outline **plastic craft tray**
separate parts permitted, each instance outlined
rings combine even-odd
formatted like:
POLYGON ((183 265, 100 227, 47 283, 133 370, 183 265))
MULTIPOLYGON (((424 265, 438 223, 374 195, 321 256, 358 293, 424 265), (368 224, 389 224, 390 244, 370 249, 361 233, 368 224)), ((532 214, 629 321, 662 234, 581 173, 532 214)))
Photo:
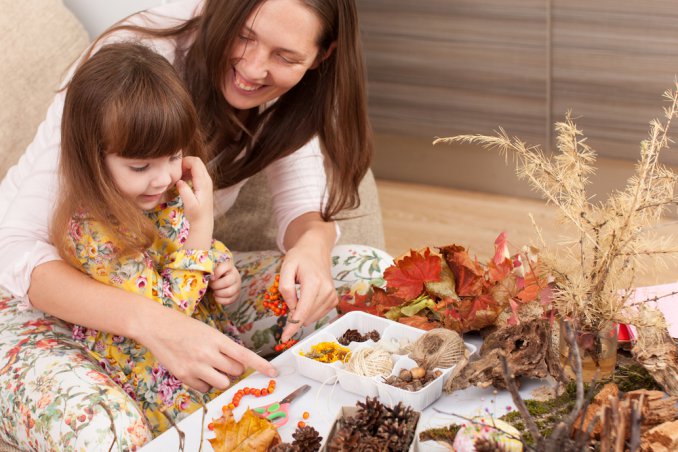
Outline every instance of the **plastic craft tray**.
MULTIPOLYGON (((380 342, 393 346, 398 342, 403 346, 414 341, 427 332, 413 327, 359 311, 352 311, 300 342, 289 350, 293 355, 299 374, 325 384, 338 383, 344 390, 364 396, 378 397, 382 403, 393 405, 402 402, 416 410, 421 411, 440 397, 444 384, 454 367, 437 369, 443 374, 417 391, 410 391, 392 386, 384 383, 384 376, 379 375, 372 377, 363 376, 347 371, 342 362, 322 363, 301 355, 300 352, 308 353, 312 345, 325 341, 338 343, 338 339, 347 329, 356 329, 362 334, 375 330, 381 335, 380 342)), ((403 353, 393 353, 392 358, 394 367, 390 375, 397 375, 402 368, 411 368, 416 366, 416 362, 403 353)), ((352 352, 367 346, 374 346, 374 342, 369 340, 365 342, 350 342, 348 347, 352 352)), ((476 347, 465 342, 469 355, 475 353, 476 347)))

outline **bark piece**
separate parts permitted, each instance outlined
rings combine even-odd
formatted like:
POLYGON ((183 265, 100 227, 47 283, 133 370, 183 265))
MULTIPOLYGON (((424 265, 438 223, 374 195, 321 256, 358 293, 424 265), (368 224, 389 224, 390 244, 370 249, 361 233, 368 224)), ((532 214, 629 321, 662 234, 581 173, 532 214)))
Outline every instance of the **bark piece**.
POLYGON ((651 429, 643 435, 641 443, 641 449, 644 451, 660 452, 665 451, 673 451, 678 449, 678 421, 671 421, 659 425, 651 429))
POLYGON ((505 356, 514 377, 526 376, 536 378, 543 378, 549 375, 550 366, 557 364, 557 358, 552 356, 550 344, 550 328, 548 322, 540 319, 536 319, 518 325, 503 327, 493 332, 486 337, 480 351, 480 359, 470 362, 464 360, 457 364, 445 387, 447 393, 473 385, 484 387, 492 385, 501 389, 506 389, 506 381, 501 367, 500 356, 505 356))

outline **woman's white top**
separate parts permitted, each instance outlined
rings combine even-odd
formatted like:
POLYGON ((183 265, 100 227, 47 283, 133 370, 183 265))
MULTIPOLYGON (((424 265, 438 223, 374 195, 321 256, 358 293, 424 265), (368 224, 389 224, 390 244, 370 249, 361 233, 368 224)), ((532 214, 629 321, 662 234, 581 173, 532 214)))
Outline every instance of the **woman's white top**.
MULTIPOLYGON (((49 241, 48 231, 58 191, 58 159, 60 151, 60 128, 65 96, 63 91, 57 94, 37 132, 36 136, 17 164, 10 169, 0 185, 0 254, 2 261, 0 268, 0 286, 15 296, 26 298, 33 269, 40 264, 60 258, 56 249, 49 241)), ((274 162, 265 169, 272 195, 274 213, 278 227, 277 244, 284 252, 283 239, 288 225, 301 214, 319 211, 326 200, 326 180, 321 149, 317 137, 290 155, 274 162)), ((192 17, 200 6, 200 0, 190 0, 170 3, 129 18, 130 22, 161 27, 173 25, 192 17)), ((151 47, 170 61, 174 60, 174 42, 170 40, 147 39, 125 32, 107 37, 104 43, 128 40, 141 42, 151 47)), ((215 216, 223 213, 232 207, 244 181, 235 185, 215 192, 215 216)), ((227 245, 237 250, 237 243, 227 245)), ((72 68, 65 80, 69 80, 72 75, 72 68)))

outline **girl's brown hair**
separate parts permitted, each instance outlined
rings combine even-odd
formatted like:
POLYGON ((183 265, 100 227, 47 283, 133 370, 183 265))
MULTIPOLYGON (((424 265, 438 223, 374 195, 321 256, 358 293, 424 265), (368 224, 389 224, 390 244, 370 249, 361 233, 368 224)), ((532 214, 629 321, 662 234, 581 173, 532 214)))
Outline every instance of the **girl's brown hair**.
POLYGON ((59 196, 50 229, 52 240, 63 257, 68 257, 67 232, 71 219, 82 212, 89 218, 112 225, 111 232, 117 235, 124 250, 143 250, 152 244, 156 236, 156 228, 137 206, 119 191, 105 165, 105 155, 116 154, 125 158, 154 158, 172 155, 183 149, 183 154, 205 157, 198 125, 198 117, 189 94, 173 66, 163 57, 143 45, 131 43, 120 43, 104 46, 79 66, 67 87, 61 127, 61 150, 59 166, 60 187, 59 196))
POLYGON ((212 159, 221 153, 215 183, 220 188, 232 185, 259 172, 274 161, 290 154, 318 134, 325 155, 329 181, 328 201, 321 213, 327 221, 346 208, 354 208, 359 205, 358 186, 370 165, 373 147, 367 111, 365 74, 355 0, 299 0, 319 17, 323 25, 318 44, 319 50, 318 66, 308 70, 299 82, 262 113, 255 109, 238 118, 237 111, 225 101, 220 87, 231 64, 228 49, 232 49, 248 18, 264 0, 206 0, 201 14, 175 27, 166 29, 153 29, 127 25, 113 27, 106 34, 120 30, 131 30, 155 37, 174 38, 179 44, 175 64, 182 74, 195 103, 206 137, 209 154, 212 159), (243 159, 235 159, 243 149, 247 150, 243 159), (191 43, 182 49, 181 43, 191 43), (333 43, 337 47, 330 52, 333 43))

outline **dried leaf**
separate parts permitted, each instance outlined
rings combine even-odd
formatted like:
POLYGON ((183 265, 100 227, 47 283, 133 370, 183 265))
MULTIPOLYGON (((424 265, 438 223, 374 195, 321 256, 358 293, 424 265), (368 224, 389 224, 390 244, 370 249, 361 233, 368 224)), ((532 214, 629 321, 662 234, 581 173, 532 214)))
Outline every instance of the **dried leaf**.
POLYGON ((430 295, 442 299, 448 298, 459 299, 459 297, 456 292, 454 275, 445 261, 441 259, 441 264, 440 281, 426 281, 425 286, 426 292, 430 295))
POLYGON ((424 283, 431 281, 439 281, 441 277, 441 262, 440 257, 436 255, 432 255, 430 249, 426 248, 423 255, 417 251, 411 250, 409 255, 395 261, 394 265, 386 269, 384 273, 384 278, 387 282, 388 287, 393 289, 393 293, 397 296, 406 300, 410 300, 420 295, 424 290, 424 283))
POLYGON ((456 284, 456 292, 460 297, 467 296, 473 296, 482 294, 485 285, 484 270, 482 266, 476 261, 472 260, 465 248, 457 245, 451 245, 445 247, 439 248, 447 264, 453 273, 456 284))
POLYGON ((222 417, 217 419, 212 422, 213 430, 217 437, 209 440, 215 452, 265 452, 271 447, 281 442, 281 439, 274 425, 268 420, 258 416, 251 410, 247 410, 239 421, 235 421, 231 410, 224 409, 222 417))
POLYGON ((416 315, 409 317, 401 317, 397 320, 401 323, 421 329, 426 330, 430 330, 441 327, 441 324, 439 322, 431 321, 427 318, 423 316, 416 315))
POLYGON ((514 263, 508 250, 508 246, 506 238, 506 233, 502 232, 495 241, 495 253, 488 265, 488 269, 489 281, 494 282, 501 281, 511 274, 514 267, 514 263))
POLYGON ((360 294, 356 293, 352 296, 342 297, 339 302, 337 308, 341 314, 353 311, 360 311, 376 315, 381 316, 394 306, 398 306, 406 301, 394 295, 388 293, 384 290, 373 285, 365 294, 360 294))

